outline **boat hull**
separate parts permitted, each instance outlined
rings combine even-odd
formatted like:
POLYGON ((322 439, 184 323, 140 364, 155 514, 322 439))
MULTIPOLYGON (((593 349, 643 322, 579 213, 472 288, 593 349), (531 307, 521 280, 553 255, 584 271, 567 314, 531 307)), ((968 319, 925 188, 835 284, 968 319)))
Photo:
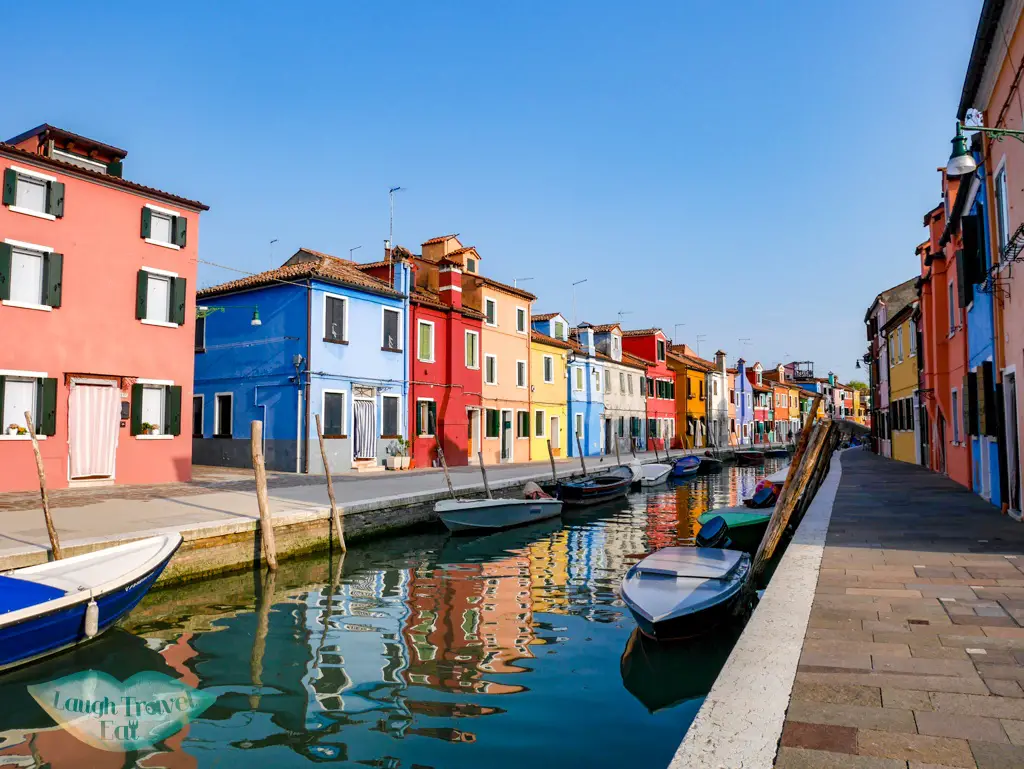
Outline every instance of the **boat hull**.
POLYGON ((563 505, 562 500, 554 499, 522 500, 511 499, 507 500, 485 500, 449 503, 443 507, 441 502, 434 508, 441 520, 449 530, 456 533, 492 531, 526 525, 533 522, 549 519, 560 515, 563 505), (484 502, 493 504, 479 504, 484 502))
POLYGON ((771 458, 785 458, 789 456, 789 450, 781 447, 780 449, 772 449, 765 451, 764 456, 771 458))
POLYGON ((764 454, 760 452, 753 452, 740 451, 735 454, 738 464, 748 466, 756 466, 764 463, 764 454))
POLYGON ((597 505, 617 499, 627 494, 634 480, 632 468, 621 466, 601 475, 574 482, 560 482, 557 487, 557 496, 568 506, 588 506, 597 505))
POLYGON ((683 457, 675 461, 672 472, 673 476, 678 478, 696 475, 701 465, 701 460, 696 457, 683 457))
POLYGON ((645 636, 659 642, 681 641, 697 637, 733 620, 739 612, 744 593, 741 589, 729 598, 714 606, 695 613, 669 619, 653 622, 627 604, 640 632, 645 636))
POLYGON ((665 483, 672 471, 672 465, 646 465, 641 468, 640 486, 644 487, 649 487, 659 485, 665 483))
POLYGON ((720 472, 723 467, 723 462, 717 458, 705 457, 701 459, 698 471, 702 474, 708 474, 720 472))

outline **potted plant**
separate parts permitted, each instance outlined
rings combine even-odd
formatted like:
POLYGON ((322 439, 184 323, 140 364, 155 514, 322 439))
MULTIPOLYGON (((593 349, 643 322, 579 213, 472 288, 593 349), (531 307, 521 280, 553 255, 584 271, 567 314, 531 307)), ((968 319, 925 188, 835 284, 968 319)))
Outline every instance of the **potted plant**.
POLYGON ((410 459, 408 455, 409 449, 409 443, 406 439, 399 437, 392 442, 388 448, 387 467, 392 470, 399 470, 408 469, 410 465, 410 459))
POLYGON ((143 422, 141 427, 143 434, 148 435, 159 435, 159 425, 153 423, 143 422))
POLYGON ((7 435, 15 435, 19 434, 19 430, 21 429, 18 424, 14 423, 10 423, 7 428, 7 435))

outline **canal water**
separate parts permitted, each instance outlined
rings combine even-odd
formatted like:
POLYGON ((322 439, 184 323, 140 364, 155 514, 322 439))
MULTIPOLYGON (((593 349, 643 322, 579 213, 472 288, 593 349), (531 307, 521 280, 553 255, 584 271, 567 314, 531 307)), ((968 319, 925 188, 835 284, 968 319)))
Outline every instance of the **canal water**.
POLYGON ((732 648, 736 632, 717 633, 697 642, 661 649, 640 636, 617 591, 626 568, 651 550, 673 545, 691 545, 700 513, 750 497, 757 480, 785 462, 770 459, 764 468, 727 467, 720 473, 631 495, 624 501, 582 512, 568 511, 562 519, 481 537, 452 537, 435 529, 354 546, 342 560, 328 555, 283 563, 275 576, 244 573, 154 592, 134 611, 126 625, 75 651, 0 676, 0 767, 296 767, 328 762, 384 768, 571 766, 666 766, 732 648), (101 671, 121 681, 142 672, 159 672, 217 697, 201 716, 153 747, 116 754, 88 745, 56 725, 25 689, 85 670, 101 671))

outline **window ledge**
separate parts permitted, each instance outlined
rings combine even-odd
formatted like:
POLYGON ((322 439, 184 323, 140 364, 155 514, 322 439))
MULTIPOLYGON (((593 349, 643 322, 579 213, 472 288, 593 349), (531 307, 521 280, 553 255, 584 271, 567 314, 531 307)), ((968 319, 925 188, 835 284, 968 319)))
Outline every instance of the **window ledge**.
POLYGON ((50 312, 53 308, 47 305, 28 303, 12 300, 2 300, 1 304, 5 306, 9 306, 18 308, 50 312))
POLYGON ((169 328, 179 328, 179 324, 164 321, 160 321, 147 319, 142 319, 139 321, 143 324, 153 326, 169 328))
POLYGON ((480 367, 478 366, 466 366, 466 369, 469 370, 480 370, 480 367))
POLYGON ((134 436, 136 440, 170 440, 174 438, 174 435, 162 434, 158 434, 154 435, 138 435, 134 436))
POLYGON ((225 435, 226 434, 214 434, 211 438, 218 439, 232 439, 233 435, 229 434, 225 435))
POLYGON ((346 434, 332 435, 328 435, 326 434, 322 436, 326 440, 341 440, 349 438, 346 434))
POLYGON ((340 340, 332 339, 324 337, 323 341, 326 343, 336 344, 343 345, 347 345, 350 343, 346 340, 340 340))
POLYGON ((496 381, 494 382, 486 382, 486 380, 484 384, 487 386, 497 386, 498 383, 496 381))
POLYGON ((27 215, 55 222, 56 218, 54 215, 25 208, 13 205, 9 206, 9 210, 13 212, 27 215))
POLYGON ((399 349, 381 346, 381 351, 393 353, 401 353, 404 351, 401 349, 399 349))
POLYGON ((396 440, 402 438, 403 436, 396 434, 390 434, 386 435, 381 435, 380 438, 384 440, 396 440))
POLYGON ((435 363, 435 359, 431 358, 426 359, 417 357, 417 361, 419 362, 426 363, 430 364, 435 363))
POLYGON ((144 238, 144 242, 154 245, 166 248, 173 250, 181 250, 181 247, 175 244, 162 241, 156 240, 152 238, 144 238))
MULTIPOLYGON (((0 440, 13 441, 30 441, 32 436, 27 434, 23 435, 10 435, 5 433, 0 436, 0 440)), ((37 435, 36 439, 41 441, 46 440, 47 436, 43 435, 37 435)))

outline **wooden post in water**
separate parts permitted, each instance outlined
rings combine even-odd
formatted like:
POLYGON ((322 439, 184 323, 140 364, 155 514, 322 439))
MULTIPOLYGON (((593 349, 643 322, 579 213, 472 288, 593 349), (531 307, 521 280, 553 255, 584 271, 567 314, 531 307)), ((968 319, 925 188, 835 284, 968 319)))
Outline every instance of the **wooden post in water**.
POLYGON ((615 448, 615 452, 617 465, 621 465, 620 453, 619 449, 618 438, 617 436, 613 436, 613 440, 615 448))
POLYGON ((323 436, 322 429, 321 418, 320 414, 315 414, 315 421, 322 458, 324 466, 327 483, 327 487, 331 510, 332 523, 339 540, 341 553, 347 552, 341 518, 336 503, 334 492, 330 466, 323 436))
POLYGON ((551 469, 553 482, 557 484, 558 478, 550 439, 547 439, 547 445, 551 469))
POLYGON ((583 453, 581 442, 581 438, 578 432, 576 432, 576 439, 583 476, 586 477, 587 473, 583 453))
POLYGON ((273 571, 277 570, 276 544, 268 497, 266 475, 262 445, 262 439, 263 423, 254 419, 251 423, 251 451, 256 484, 257 500, 259 508, 261 537, 264 545, 263 549, 269 568, 273 571))
MULTIPOLYGON (((269 629, 269 614, 274 601, 276 575, 275 571, 269 571, 265 576, 261 584, 258 580, 257 588, 260 592, 256 608, 257 620, 256 630, 250 656, 250 674, 253 687, 257 689, 262 687, 262 675, 267 636, 269 629)), ((255 690, 249 697, 250 706, 254 710, 259 707, 261 694, 255 690)))
POLYGON ((450 495, 454 501, 456 497, 443 450, 437 435, 434 434, 438 457, 442 467, 450 495))
POLYGON ((488 499, 493 498, 489 487, 486 469, 482 453, 482 451, 478 451, 478 459, 480 466, 485 492, 488 499))
POLYGON ((36 428, 30 412, 26 410, 25 415, 26 424, 31 440, 39 482, 44 519, 54 560, 61 560, 63 555, 58 536, 50 514, 44 466, 36 434, 36 428))

